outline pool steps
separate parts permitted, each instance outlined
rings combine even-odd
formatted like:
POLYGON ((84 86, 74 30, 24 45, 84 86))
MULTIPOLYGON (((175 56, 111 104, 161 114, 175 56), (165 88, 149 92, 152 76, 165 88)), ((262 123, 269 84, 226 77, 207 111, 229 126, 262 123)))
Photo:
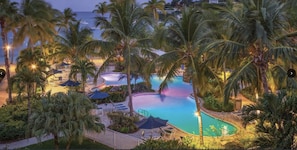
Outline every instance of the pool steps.
POLYGON ((145 117, 149 117, 150 115, 150 113, 146 110, 142 109, 138 109, 137 112, 141 115, 145 117))

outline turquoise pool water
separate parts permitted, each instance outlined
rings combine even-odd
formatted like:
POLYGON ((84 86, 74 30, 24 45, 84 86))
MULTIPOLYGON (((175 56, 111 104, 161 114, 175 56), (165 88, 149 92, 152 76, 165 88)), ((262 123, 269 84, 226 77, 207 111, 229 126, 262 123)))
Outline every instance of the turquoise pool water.
MULTIPOLYGON (((164 90, 161 95, 157 94, 153 94, 139 95, 133 97, 133 104, 135 111, 146 114, 144 115, 150 115, 164 119, 168 120, 169 123, 189 133, 198 135, 198 120, 194 113, 196 109, 195 103, 193 99, 188 97, 192 92, 192 88, 191 84, 183 82, 181 77, 176 77, 171 84, 169 83, 168 89, 164 90)), ((233 125, 212 117, 202 112, 203 132, 204 136, 215 136, 230 135, 235 133, 236 129, 233 125)), ((162 80, 163 79, 156 76, 152 76, 151 81, 153 89, 157 90, 162 80)), ((114 74, 114 80, 108 81, 106 79, 106 84, 111 83, 114 85, 119 84, 115 82, 119 80, 115 76, 118 76, 114 74)), ((121 81, 125 85, 126 79, 121 81)), ((106 78, 109 80, 113 76, 106 78)), ((139 82, 143 80, 139 80, 139 82)))

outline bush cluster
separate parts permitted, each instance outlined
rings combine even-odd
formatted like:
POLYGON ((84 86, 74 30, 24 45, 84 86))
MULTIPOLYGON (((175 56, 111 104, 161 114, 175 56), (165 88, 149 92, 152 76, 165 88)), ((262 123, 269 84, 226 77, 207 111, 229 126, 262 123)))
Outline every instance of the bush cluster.
POLYGON ((207 95, 209 96, 204 97, 204 107, 210 110, 216 111, 219 112, 223 111, 226 112, 230 112, 234 110, 234 104, 231 102, 229 102, 229 103, 225 105, 223 101, 220 101, 217 99, 212 95, 207 95))
POLYGON ((131 117, 127 115, 126 115, 122 112, 111 112, 107 114, 109 118, 110 118, 112 123, 108 128, 109 128, 116 131, 123 133, 132 133, 137 131, 138 129, 135 125, 134 123, 138 121, 140 119, 137 117, 131 117))
POLYGON ((25 138, 26 129, 27 125, 28 117, 28 112, 27 105, 24 103, 17 103, 19 104, 15 104, 3 105, 0 109, 0 140, 3 141, 16 140, 25 138))
POLYGON ((184 143, 177 140, 166 140, 168 141, 162 140, 148 140, 143 143, 139 145, 134 148, 136 150, 156 150, 154 149, 163 150, 170 150, 175 149, 173 150, 185 149, 189 150, 191 149, 195 149, 195 148, 190 146, 190 145, 184 143))

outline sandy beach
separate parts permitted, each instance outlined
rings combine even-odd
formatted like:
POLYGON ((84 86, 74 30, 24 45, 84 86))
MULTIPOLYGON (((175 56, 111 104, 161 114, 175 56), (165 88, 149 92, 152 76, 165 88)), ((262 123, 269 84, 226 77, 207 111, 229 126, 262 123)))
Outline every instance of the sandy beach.
MULTIPOLYGON (((60 86, 59 84, 67 80, 68 80, 68 75, 70 70, 69 69, 60 74, 56 75, 56 77, 62 77, 62 80, 60 81, 52 81, 54 82, 49 81, 49 85, 48 83, 45 89, 46 92, 51 91, 51 93, 62 92, 67 92, 68 88, 66 87, 60 86)), ((5 77, 0 84, 0 106, 6 104, 6 101, 8 97, 8 94, 6 90, 7 88, 7 81, 6 77, 5 77)), ((99 85, 103 82, 104 82, 102 79, 98 79, 98 80, 97 84, 93 84, 92 82, 88 82, 86 85, 85 90, 87 92, 92 88, 99 85)), ((96 65, 97 69, 102 65, 103 61, 102 59, 96 58, 91 58, 90 60, 96 65)), ((16 64, 11 64, 10 67, 11 76, 15 75, 15 72, 16 64)), ((5 67, 4 63, 0 62, 0 69, 2 69, 6 70, 5 67)), ((106 69, 106 72, 109 72, 113 70, 112 66, 111 68, 106 69)))

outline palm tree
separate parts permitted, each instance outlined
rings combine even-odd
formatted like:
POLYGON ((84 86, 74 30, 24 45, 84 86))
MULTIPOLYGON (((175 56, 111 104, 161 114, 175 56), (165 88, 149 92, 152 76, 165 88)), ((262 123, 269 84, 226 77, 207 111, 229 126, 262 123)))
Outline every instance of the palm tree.
POLYGON ((91 40, 92 38, 92 33, 91 29, 87 28, 81 28, 80 25, 80 21, 72 23, 71 21, 69 24, 69 28, 61 33, 63 34, 57 36, 57 41, 59 49, 54 55, 61 60, 68 59, 72 62, 75 62, 76 59, 85 59, 87 56, 88 51, 85 49, 83 49, 84 44, 91 40))
POLYGON ((289 96, 284 93, 279 93, 278 95, 270 94, 265 94, 264 97, 259 100, 256 104, 247 106, 243 113, 243 120, 244 126, 253 121, 257 121, 256 127, 256 131, 258 136, 254 141, 256 145, 262 148, 267 149, 290 149, 294 142, 294 137, 297 132, 296 122, 297 120, 297 112, 296 114, 297 109, 296 104, 297 106, 297 99, 296 95, 289 96))
POLYGON ((52 9, 51 5, 43 0, 22 0, 20 8, 20 13, 21 17, 13 23, 11 25, 12 28, 17 28, 16 35, 15 33, 14 39, 14 43, 17 47, 17 45, 22 45, 27 37, 28 39, 27 47, 33 48, 35 44, 38 44, 38 42, 42 42, 49 41, 53 40, 53 35, 57 34, 56 33, 55 28, 55 24, 56 24, 54 16, 56 16, 58 10, 52 9))
POLYGON ((95 75, 96 67, 94 63, 89 61, 90 60, 76 60, 74 65, 71 66, 71 70, 69 76, 75 78, 79 73, 81 76, 81 80, 82 84, 83 92, 85 92, 85 84, 89 74, 90 76, 94 77, 95 75))
POLYGON ((95 40, 87 44, 88 47, 100 47, 100 53, 103 57, 107 58, 97 73, 96 78, 100 72, 104 70, 108 64, 114 60, 114 58, 118 58, 117 60, 121 61, 124 66, 123 72, 127 75, 127 81, 129 100, 130 115, 132 116, 133 114, 132 94, 131 87, 131 71, 132 61, 136 61, 147 58, 152 58, 157 55, 153 53, 148 48, 150 40, 149 33, 151 29, 149 26, 151 24, 151 20, 147 17, 142 9, 136 5, 134 0, 128 0, 124 1, 120 0, 113 0, 109 6, 109 11, 111 14, 111 21, 104 18, 97 18, 96 23, 98 25, 103 29, 102 38, 103 36, 104 41, 95 40))
POLYGON ((203 144, 203 136, 202 121, 200 105, 200 101, 198 97, 199 92, 203 90, 202 86, 209 85, 210 79, 219 82, 219 80, 215 73, 210 69, 205 61, 201 56, 205 52, 200 49, 203 37, 207 32, 206 24, 201 15, 196 9, 192 8, 185 8, 182 12, 182 19, 178 19, 172 16, 169 17, 165 25, 169 27, 165 27, 160 31, 155 31, 162 34, 159 36, 163 36, 163 40, 159 40, 160 38, 155 38, 162 42, 164 42, 163 46, 166 51, 166 53, 155 59, 150 67, 157 69, 157 76, 166 76, 160 85, 159 92, 160 92, 167 87, 167 83, 171 81, 173 77, 177 76, 181 65, 184 65, 186 69, 184 74, 186 73, 192 82, 193 94, 195 101, 196 105, 199 128, 200 143, 203 144))
POLYGON ((13 18, 17 13, 17 6, 16 8, 17 3, 15 2, 11 2, 8 0, 2 0, 0 4, 0 21, 1 35, 1 39, 2 39, 4 55, 5 59, 5 63, 6 75, 8 86, 8 100, 11 104, 12 102, 12 96, 11 87, 10 82, 11 84, 10 77, 10 66, 8 53, 9 49, 8 38, 7 32, 5 32, 6 24, 7 26, 7 21, 9 21, 13 20, 13 18))
POLYGON ((159 15, 158 10, 162 11, 163 14, 166 14, 166 11, 164 10, 165 2, 164 0, 150 0, 150 1, 143 3, 145 11, 149 12, 151 13, 152 11, 154 19, 157 21, 159 20, 159 15))
POLYGON ((17 59, 16 75, 14 76, 12 80, 12 84, 17 84, 22 85, 24 86, 17 86, 21 89, 20 90, 24 88, 25 86, 25 90, 27 93, 28 102, 29 116, 31 113, 31 106, 30 100, 36 93, 37 87, 41 87, 42 91, 44 91, 46 78, 48 74, 47 68, 49 67, 42 54, 42 52, 39 47, 32 50, 33 51, 26 49, 22 51, 17 59))
POLYGON ((102 2, 98 3, 100 4, 95 5, 95 9, 91 12, 101 14, 102 18, 104 15, 104 14, 108 12, 108 6, 106 2, 106 1, 102 2))
MULTIPOLYGON (((215 8, 219 11, 222 16, 220 16, 229 22, 225 22, 225 29, 232 28, 232 34, 230 39, 219 39, 209 44, 209 47, 215 47, 224 46, 225 48, 220 51, 218 55, 224 60, 238 62, 229 78, 224 91, 225 94, 224 99, 226 103, 229 101, 230 91, 238 89, 238 83, 241 81, 255 86, 260 93, 265 93, 269 92, 269 88, 267 76, 269 71, 273 72, 269 74, 275 74, 277 73, 272 71, 278 71, 278 73, 285 74, 290 64, 296 63, 296 49, 288 44, 288 37, 290 32, 284 8, 284 4, 275 0, 268 1, 268 0, 259 1, 255 0, 249 1, 242 1, 242 9, 232 9, 232 7, 224 7, 216 6, 215 8)), ((275 77, 279 81, 281 76, 275 77)))
POLYGON ((63 28, 68 29, 70 21, 71 22, 75 22, 77 21, 75 17, 76 17, 77 14, 73 12, 71 8, 65 8, 62 14, 57 17, 58 18, 58 22, 57 25, 59 26, 58 33, 62 27, 63 28))
POLYGON ((41 109, 34 111, 30 118, 31 122, 29 127, 32 127, 33 134, 40 137, 46 134, 54 134, 54 141, 56 149, 59 149, 59 136, 61 133, 66 140, 67 144, 66 149, 68 150, 73 139, 78 139, 81 144, 83 137, 84 131, 95 131, 99 132, 103 129, 102 126, 95 123, 96 117, 90 114, 90 110, 94 108, 94 106, 91 101, 84 95, 79 93, 71 92, 66 94, 61 92, 52 95, 49 91, 46 96, 42 97, 41 104, 41 109))
POLYGON ((32 115, 31 114, 31 99, 33 95, 34 97, 35 90, 37 87, 41 87, 43 90, 45 86, 45 78, 38 69, 32 66, 25 66, 16 71, 16 73, 12 78, 11 80, 12 84, 22 85, 23 86, 18 86, 24 90, 21 92, 25 92, 27 93, 28 105, 28 116, 32 115))
POLYGON ((33 65, 35 65, 39 68, 36 70, 45 73, 47 68, 49 67, 49 66, 46 61, 45 56, 44 56, 42 51, 40 47, 35 47, 33 50, 33 51, 26 49, 25 49, 22 51, 20 53, 17 59, 17 63, 16 70, 17 71, 24 67, 29 67, 33 65))

